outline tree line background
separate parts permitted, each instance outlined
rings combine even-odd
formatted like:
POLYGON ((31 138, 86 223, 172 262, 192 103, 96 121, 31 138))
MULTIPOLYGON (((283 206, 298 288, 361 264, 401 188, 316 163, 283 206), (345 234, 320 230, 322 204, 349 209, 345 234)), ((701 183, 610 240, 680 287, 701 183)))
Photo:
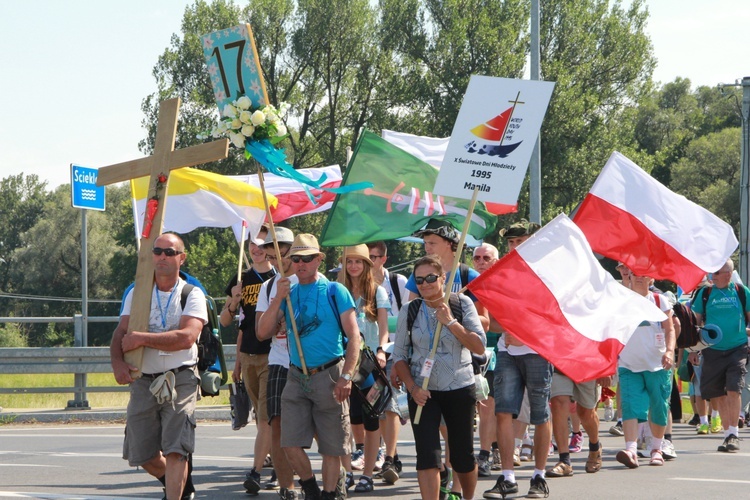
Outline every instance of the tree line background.
MULTIPOLYGON (((253 27, 271 103, 290 102, 287 124, 291 135, 282 145, 296 168, 338 164, 345 168, 347 147, 353 148, 364 128, 380 133, 382 128, 439 138, 450 135, 470 74, 522 78, 529 47, 529 2, 525 0, 292 0, 197 1, 185 9, 181 27, 154 66, 155 91, 142 100, 144 138, 138 145, 145 156, 152 153, 159 101, 178 96, 182 99, 176 149, 202 142, 197 137, 212 128, 218 116, 199 40, 200 35, 246 22, 253 27)), ((649 16, 642 0, 634 0, 626 10, 617 0, 544 0, 541 13, 541 78, 557 82, 541 131, 543 223, 578 206, 613 150, 621 151, 671 189, 708 209, 739 231, 740 91, 704 87, 692 88, 689 80, 680 78, 662 85, 651 80, 656 61, 645 27, 649 16)), ((2 178, 0 185, 0 316, 70 316, 81 311, 80 210, 71 208, 69 184, 51 190, 34 174, 2 178)), ((129 185, 108 187, 108 211, 88 213, 89 316, 118 315, 121 292, 134 278, 137 259, 129 185)), ((231 230, 202 229, 183 235, 189 255, 185 269, 202 280, 211 295, 223 298, 225 285, 236 271, 237 245, 231 230)), ((0 324, 0 346, 72 346, 72 324, 0 324)), ((200 167, 229 176, 256 172, 255 164, 234 153, 230 158, 200 167)), ((326 214, 312 214, 281 223, 296 232, 320 233, 326 214)), ((421 254, 421 246, 389 241, 389 265, 409 261, 421 254)), ((89 324, 89 345, 108 345, 113 325, 89 324)), ((528 179, 521 192, 518 213, 500 217, 498 229, 528 215, 528 179)), ((341 249, 327 249, 326 269, 334 268, 341 249)), ((485 240, 498 244, 497 230, 485 240)))

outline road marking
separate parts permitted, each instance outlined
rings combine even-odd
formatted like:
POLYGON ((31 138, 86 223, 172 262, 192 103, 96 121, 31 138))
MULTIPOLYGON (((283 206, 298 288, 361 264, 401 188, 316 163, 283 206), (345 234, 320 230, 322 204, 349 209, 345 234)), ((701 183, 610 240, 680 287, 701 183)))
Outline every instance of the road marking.
POLYGON ((29 492, 22 492, 4 491, 0 490, 0 497, 5 498, 29 498, 47 500, 65 499, 68 500, 132 500, 143 499, 143 496, 134 497, 122 496, 97 496, 87 495, 83 496, 79 495, 70 495, 49 493, 29 492))
POLYGON ((732 483, 741 484, 750 484, 750 481, 746 480, 719 479, 719 478, 715 479, 709 478, 692 478, 684 477, 686 478, 679 477, 667 478, 671 480, 683 481, 706 482, 732 483))

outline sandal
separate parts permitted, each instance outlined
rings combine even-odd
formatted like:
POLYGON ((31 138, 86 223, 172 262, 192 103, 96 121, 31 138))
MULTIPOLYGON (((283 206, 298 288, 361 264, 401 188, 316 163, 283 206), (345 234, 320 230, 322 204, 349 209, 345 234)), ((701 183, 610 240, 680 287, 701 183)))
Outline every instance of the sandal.
POLYGON ((355 487, 354 492, 372 492, 374 488, 373 481, 371 478, 362 476, 359 481, 355 487))
POLYGON ((651 452, 651 456, 649 464, 652 466, 662 466, 664 463, 664 459, 661 450, 656 449, 658 450, 652 450, 651 452))
POLYGON ((622 450, 617 453, 616 458, 617 461, 623 464, 627 467, 633 469, 639 467, 638 459, 637 455, 631 451, 627 450, 622 450))

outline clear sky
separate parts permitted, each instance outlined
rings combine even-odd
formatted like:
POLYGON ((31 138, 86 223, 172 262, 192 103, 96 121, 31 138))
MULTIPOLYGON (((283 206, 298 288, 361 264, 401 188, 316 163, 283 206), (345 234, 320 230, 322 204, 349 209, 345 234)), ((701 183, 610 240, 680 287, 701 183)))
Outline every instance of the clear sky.
MULTIPOLYGON (((52 188, 70 182, 70 163, 96 168, 141 157, 137 144, 145 135, 140 107, 142 99, 156 90, 156 84, 151 72, 159 56, 168 46, 172 35, 180 33, 180 24, 185 7, 192 4, 190 0, 0 0, 0 52, 5 53, 0 79, 0 178, 19 173, 36 174, 52 188)), ((747 43, 747 31, 750 26, 750 0, 647 0, 651 15, 648 28, 658 62, 654 77, 663 84, 679 76, 690 78, 693 86, 729 83, 750 75, 750 50, 747 43)))

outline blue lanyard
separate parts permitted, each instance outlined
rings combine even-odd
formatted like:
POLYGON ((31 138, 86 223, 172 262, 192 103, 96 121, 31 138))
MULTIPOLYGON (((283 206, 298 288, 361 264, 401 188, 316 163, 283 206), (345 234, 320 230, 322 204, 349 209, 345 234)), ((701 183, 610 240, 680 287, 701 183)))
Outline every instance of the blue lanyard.
POLYGON ((431 329, 430 324, 429 317, 427 311, 427 307, 423 300, 421 308, 425 322, 425 328, 429 334, 429 351, 433 350, 432 349, 434 336, 436 328, 431 329))
POLYGON ((178 283, 179 283, 179 279, 175 284, 172 290, 169 295, 167 303, 164 309, 162 309, 159 295, 158 291, 158 287, 155 286, 155 290, 156 298, 160 313, 162 325, 166 332, 166 317, 165 310, 168 315, 169 307, 170 303, 172 299, 178 283))

